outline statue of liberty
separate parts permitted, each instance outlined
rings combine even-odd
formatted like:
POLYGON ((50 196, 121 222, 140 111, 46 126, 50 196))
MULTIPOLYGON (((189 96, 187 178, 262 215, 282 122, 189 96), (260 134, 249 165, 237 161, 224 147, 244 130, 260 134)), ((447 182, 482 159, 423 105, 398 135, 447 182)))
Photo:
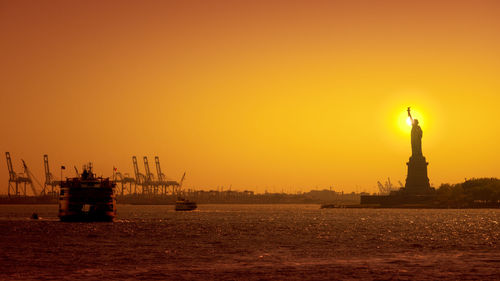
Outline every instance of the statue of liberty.
POLYGON ((408 107, 407 112, 408 110, 408 115, 411 120, 412 127, 411 134, 411 136, 412 156, 422 156, 422 146, 421 141, 423 134, 422 130, 417 119, 413 119, 412 115, 411 117, 410 107, 408 107))
POLYGON ((428 164, 422 152, 422 137, 423 133, 421 128, 417 119, 413 119, 410 111, 410 107, 407 108, 408 115, 411 120, 412 127, 411 134, 411 140, 412 154, 407 164, 408 168, 408 172, 406 180, 405 188, 405 192, 415 195, 423 195, 427 194, 432 191, 429 181, 427 171, 427 166, 428 164))

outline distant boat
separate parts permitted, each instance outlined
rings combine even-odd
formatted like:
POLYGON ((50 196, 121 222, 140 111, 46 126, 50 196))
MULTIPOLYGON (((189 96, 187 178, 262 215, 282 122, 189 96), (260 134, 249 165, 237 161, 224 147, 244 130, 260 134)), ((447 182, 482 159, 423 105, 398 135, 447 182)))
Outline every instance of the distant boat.
POLYGON ((335 208, 345 208, 346 206, 347 205, 339 204, 335 204, 332 203, 328 204, 322 204, 320 208, 320 209, 335 208))
POLYGON ((179 198, 175 203, 175 210, 178 211, 189 211, 197 209, 197 204, 194 202, 183 198, 179 198))
POLYGON ((113 221, 116 214, 116 202, 114 190, 116 183, 108 178, 97 177, 93 174, 91 164, 89 168, 84 170, 80 177, 67 179, 61 183, 61 188, 59 202, 59 217, 61 221, 113 221))
POLYGON ((338 207, 334 204, 322 204, 320 208, 320 209, 331 208, 336 208, 338 207))

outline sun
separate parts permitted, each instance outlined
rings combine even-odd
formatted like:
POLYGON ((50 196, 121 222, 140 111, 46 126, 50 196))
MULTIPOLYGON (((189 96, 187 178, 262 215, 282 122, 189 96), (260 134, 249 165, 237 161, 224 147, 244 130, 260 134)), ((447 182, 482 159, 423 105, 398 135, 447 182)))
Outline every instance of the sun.
POLYGON ((406 122, 408 126, 412 126, 412 122, 410 117, 408 116, 406 120, 406 122))
MULTIPOLYGON (((412 124, 411 120, 408 115, 407 108, 408 107, 401 107, 401 108, 398 112, 396 119, 397 119, 397 126, 400 132, 404 133, 405 135, 410 133, 411 132, 412 124)), ((411 112, 413 119, 417 119, 419 121, 419 125, 422 126, 424 122, 423 123, 424 119, 423 116, 421 112, 418 108, 411 107, 411 112)))

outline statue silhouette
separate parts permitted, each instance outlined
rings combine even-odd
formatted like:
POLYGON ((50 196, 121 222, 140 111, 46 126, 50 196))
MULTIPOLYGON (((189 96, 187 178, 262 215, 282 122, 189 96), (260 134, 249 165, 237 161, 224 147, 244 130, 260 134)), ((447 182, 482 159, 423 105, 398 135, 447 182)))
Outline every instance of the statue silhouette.
POLYGON ((407 110, 408 112, 408 116, 410 117, 412 125, 411 136, 412 156, 422 156, 422 146, 421 139, 422 141, 423 132, 421 128, 417 119, 413 119, 412 115, 411 117, 410 107, 409 106, 407 110))
POLYGON ((422 146, 421 142, 423 133, 421 128, 417 119, 413 119, 411 115, 410 109, 408 106, 408 116, 410 117, 412 124, 411 138, 412 154, 407 164, 408 168, 408 172, 405 187, 404 189, 407 194, 422 195, 429 194, 429 192, 432 192, 429 181, 427 171, 427 166, 428 164, 422 152, 422 146))

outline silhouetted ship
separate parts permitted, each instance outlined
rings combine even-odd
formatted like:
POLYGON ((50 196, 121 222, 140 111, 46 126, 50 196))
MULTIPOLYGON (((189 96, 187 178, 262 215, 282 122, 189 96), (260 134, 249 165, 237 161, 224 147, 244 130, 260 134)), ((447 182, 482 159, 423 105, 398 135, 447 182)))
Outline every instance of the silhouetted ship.
POLYGON ((186 199, 180 198, 175 202, 175 210, 178 211, 189 211, 194 210, 197 208, 197 204, 194 202, 186 199))
POLYGON ((71 178, 67 179, 61 183, 61 187, 59 201, 59 217, 61 221, 113 221, 116 214, 116 203, 114 190, 116 183, 108 178, 96 177, 92 172, 91 163, 88 168, 84 168, 84 170, 80 177, 71 178))

